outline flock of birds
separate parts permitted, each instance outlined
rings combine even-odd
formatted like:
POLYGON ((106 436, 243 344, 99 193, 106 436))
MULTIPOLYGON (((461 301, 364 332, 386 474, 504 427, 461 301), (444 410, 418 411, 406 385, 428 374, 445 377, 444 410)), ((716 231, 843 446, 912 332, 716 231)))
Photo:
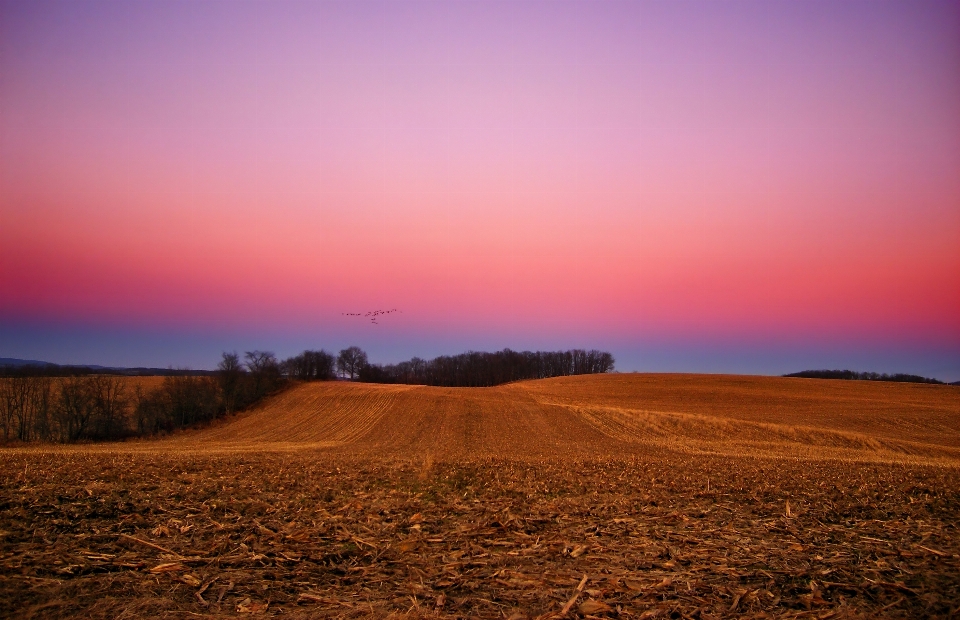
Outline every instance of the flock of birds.
POLYGON ((401 311, 395 308, 388 310, 377 310, 364 313, 340 313, 344 316, 368 318, 372 324, 379 324, 376 318, 383 315, 387 315, 401 311))

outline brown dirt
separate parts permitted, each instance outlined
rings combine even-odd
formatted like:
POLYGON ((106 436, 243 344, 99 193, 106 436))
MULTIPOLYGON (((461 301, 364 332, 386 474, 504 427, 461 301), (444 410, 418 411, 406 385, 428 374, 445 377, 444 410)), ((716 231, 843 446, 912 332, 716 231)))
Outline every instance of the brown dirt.
POLYGON ((161 440, 110 445, 5 449, 0 457, 0 615, 15 617, 189 617, 265 615, 284 617, 555 617, 696 618, 727 617, 955 617, 960 609, 960 441, 960 388, 766 378, 665 375, 610 375, 549 380, 476 390, 334 384, 304 385, 218 427, 161 440))
POLYGON ((215 429, 182 434, 174 440, 156 445, 164 449, 201 449, 259 450, 265 447, 325 447, 349 454, 404 456, 426 453, 445 459, 485 457, 535 458, 616 456, 659 446, 695 454, 797 456, 864 461, 948 464, 960 462, 960 388, 949 386, 737 376, 624 374, 583 376, 524 382, 490 388, 449 388, 352 384, 336 382, 304 384, 215 429))

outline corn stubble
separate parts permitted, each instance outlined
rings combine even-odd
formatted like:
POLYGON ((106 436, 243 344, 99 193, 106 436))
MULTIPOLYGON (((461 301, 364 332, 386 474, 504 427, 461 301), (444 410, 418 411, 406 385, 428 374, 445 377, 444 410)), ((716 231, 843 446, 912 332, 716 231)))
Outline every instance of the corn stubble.
POLYGON ((216 616, 497 618, 952 617, 960 606, 960 420, 960 390, 946 386, 865 386, 847 382, 724 377, 619 375, 538 381, 477 390, 332 384, 303 385, 224 425, 152 442, 60 448, 7 449, 0 452, 0 614, 15 617, 212 617, 216 616))

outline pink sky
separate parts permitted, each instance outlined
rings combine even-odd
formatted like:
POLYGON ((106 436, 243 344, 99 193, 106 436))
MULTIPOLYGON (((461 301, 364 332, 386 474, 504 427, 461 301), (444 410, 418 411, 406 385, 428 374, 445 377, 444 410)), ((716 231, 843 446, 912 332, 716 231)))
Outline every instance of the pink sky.
MULTIPOLYGON (((870 365, 869 349, 887 351, 870 370, 923 372, 960 379, 960 8, 951 2, 384 2, 284 2, 0 3, 0 355, 95 363, 213 364, 221 351, 175 353, 128 337, 103 360, 93 341, 56 350, 44 334, 84 331, 166 334, 169 343, 215 332, 291 355, 298 348, 360 344, 382 361, 475 348, 595 346, 613 351, 622 370, 664 368, 644 344, 740 343, 729 352, 731 369, 782 373, 797 342, 812 351, 802 362, 870 365), (344 318, 340 313, 390 307, 404 312, 374 327, 344 318), (783 351, 748 364, 750 342, 783 351)), ((683 355, 673 355, 669 369, 683 369, 683 355)), ((711 369, 724 370, 722 348, 711 369)))

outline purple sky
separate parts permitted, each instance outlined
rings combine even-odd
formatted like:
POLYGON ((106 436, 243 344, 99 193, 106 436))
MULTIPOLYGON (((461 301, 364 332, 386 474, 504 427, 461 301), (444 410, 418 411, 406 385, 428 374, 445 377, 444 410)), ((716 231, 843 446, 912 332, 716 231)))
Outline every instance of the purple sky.
POLYGON ((960 380, 960 6, 955 2, 150 2, 0 2, 0 355, 68 363, 212 367, 222 350, 264 348, 285 356, 306 348, 363 346, 377 362, 476 350, 593 347, 613 351, 619 369, 775 373, 818 367, 915 373, 960 380), (341 313, 394 307, 404 310, 372 326, 341 313))

